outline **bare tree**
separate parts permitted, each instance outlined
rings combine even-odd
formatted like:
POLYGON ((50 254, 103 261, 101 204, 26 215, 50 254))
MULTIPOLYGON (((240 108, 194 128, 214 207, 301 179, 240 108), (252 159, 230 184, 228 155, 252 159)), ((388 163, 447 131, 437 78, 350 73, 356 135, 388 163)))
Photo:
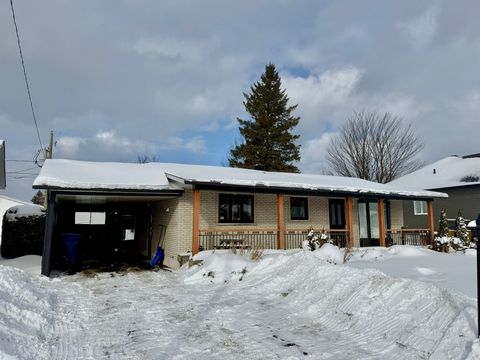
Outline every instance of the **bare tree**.
POLYGON ((377 112, 356 112, 348 120, 337 137, 333 138, 327 148, 327 157, 328 173, 351 177, 357 177, 382 183, 387 183, 400 176, 412 172, 424 165, 415 158, 422 149, 424 145, 417 137, 411 124, 404 126, 401 118, 388 113, 381 115, 377 112))
POLYGON ((137 162, 143 164, 143 163, 158 162, 158 160, 156 156, 150 156, 145 154, 143 155, 138 155, 137 158, 137 162))

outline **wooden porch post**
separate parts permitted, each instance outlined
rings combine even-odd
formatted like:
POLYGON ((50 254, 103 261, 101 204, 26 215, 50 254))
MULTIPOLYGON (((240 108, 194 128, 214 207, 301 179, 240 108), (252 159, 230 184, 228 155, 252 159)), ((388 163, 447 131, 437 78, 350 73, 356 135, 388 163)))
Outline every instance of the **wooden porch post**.
POLYGON ((430 240, 431 244, 433 244, 435 235, 434 234, 434 223, 433 204, 433 200, 428 200, 427 203, 428 228, 430 232, 430 240))
POLYGON ((199 223, 200 201, 200 191, 194 188, 193 193, 193 212, 192 235, 192 254, 194 255, 198 253, 199 251, 200 246, 199 229, 199 223))
POLYGON ((345 199, 345 217, 346 223, 347 237, 347 241, 348 247, 353 247, 353 199, 349 197, 345 199))
POLYGON ((385 227, 384 204, 384 200, 379 198, 378 203, 378 211, 379 231, 379 245, 383 247, 387 246, 386 245, 385 240, 385 227))
POLYGON ((284 214, 284 199, 283 194, 277 194, 277 223, 278 241, 277 245, 278 249, 286 250, 285 249, 285 235, 284 214))

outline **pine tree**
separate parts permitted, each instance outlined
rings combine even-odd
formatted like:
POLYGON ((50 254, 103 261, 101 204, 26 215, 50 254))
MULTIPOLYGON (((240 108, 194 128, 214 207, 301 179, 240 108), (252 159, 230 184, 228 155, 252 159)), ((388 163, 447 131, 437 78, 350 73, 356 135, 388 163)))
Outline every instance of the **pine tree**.
POLYGON ((449 232, 448 223, 447 217, 445 209, 442 209, 440 215, 439 227, 438 234, 441 237, 447 237, 449 232))
POLYGON ((300 160, 300 146, 294 143, 300 137, 291 132, 301 118, 291 115, 298 105, 288 106, 289 99, 285 90, 281 88, 281 80, 274 65, 270 63, 266 66, 265 71, 260 80, 251 87, 250 94, 244 94, 245 99, 243 103, 246 110, 250 115, 251 119, 245 120, 238 118, 240 132, 245 141, 230 150, 229 165, 233 167, 237 167, 270 171, 300 172, 293 163, 300 160))
POLYGON ((460 210, 459 209, 456 221, 456 226, 457 236, 461 241, 463 246, 469 246, 469 242, 468 231, 465 221, 460 210))
POLYGON ((31 200, 31 202, 38 205, 42 205, 43 206, 45 202, 45 196, 43 192, 39 190, 38 190, 36 194, 35 194, 31 200))

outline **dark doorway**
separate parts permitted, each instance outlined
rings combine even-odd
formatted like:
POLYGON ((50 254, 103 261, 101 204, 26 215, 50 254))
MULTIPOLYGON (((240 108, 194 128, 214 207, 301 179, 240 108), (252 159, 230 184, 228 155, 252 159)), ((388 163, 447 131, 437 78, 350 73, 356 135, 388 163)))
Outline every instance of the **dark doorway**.
POLYGON ((379 240, 378 203, 375 201, 363 200, 359 200, 358 205, 359 224, 360 240, 360 247, 379 246, 380 242, 379 240))
POLYGON ((329 213, 330 229, 345 229, 345 201, 342 199, 329 199, 329 213))
POLYGON ((57 224, 53 245, 53 264, 55 268, 62 270, 70 267, 65 256, 65 247, 63 239, 66 234, 79 234, 79 240, 75 268, 78 270, 95 267, 119 268, 123 266, 141 266, 147 258, 148 251, 147 247, 150 241, 149 236, 152 218, 149 203, 119 203, 87 204, 77 203, 73 201, 62 201, 58 203, 57 224))

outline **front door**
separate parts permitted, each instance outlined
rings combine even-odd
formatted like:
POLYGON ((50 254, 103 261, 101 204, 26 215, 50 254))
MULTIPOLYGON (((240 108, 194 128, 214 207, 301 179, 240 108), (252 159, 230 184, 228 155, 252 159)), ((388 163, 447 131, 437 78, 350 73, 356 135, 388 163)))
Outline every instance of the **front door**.
POLYGON ((330 225, 330 229, 345 229, 345 201, 342 199, 329 199, 329 213, 330 225))
POLYGON ((359 200, 358 205, 359 222, 360 240, 360 247, 371 246, 379 246, 379 232, 378 205, 376 201, 367 201, 359 200))

